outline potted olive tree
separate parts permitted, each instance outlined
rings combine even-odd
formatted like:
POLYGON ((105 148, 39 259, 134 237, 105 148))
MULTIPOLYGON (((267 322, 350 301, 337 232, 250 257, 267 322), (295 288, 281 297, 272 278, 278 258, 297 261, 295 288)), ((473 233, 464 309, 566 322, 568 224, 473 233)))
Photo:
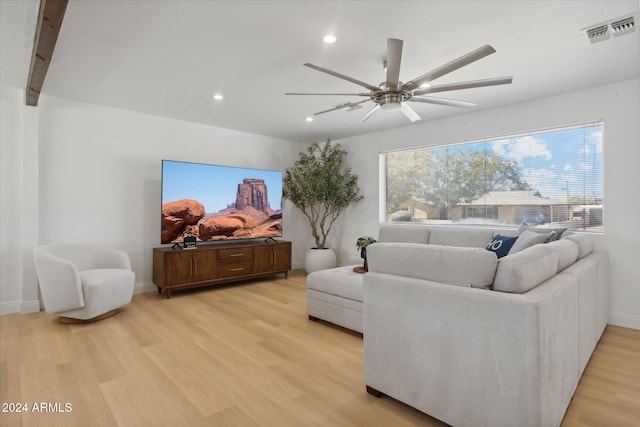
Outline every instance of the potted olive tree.
POLYGON ((357 177, 346 164, 346 158, 347 152, 338 144, 332 144, 328 138, 323 144, 317 143, 311 144, 305 152, 301 152, 293 166, 285 170, 283 182, 283 196, 301 211, 308 220, 311 228, 311 233, 315 241, 315 247, 308 250, 305 256, 305 268, 308 273, 323 269, 335 267, 336 263, 336 256, 334 251, 326 246, 327 238, 337 218, 349 205, 362 199, 362 195, 357 184, 357 177))

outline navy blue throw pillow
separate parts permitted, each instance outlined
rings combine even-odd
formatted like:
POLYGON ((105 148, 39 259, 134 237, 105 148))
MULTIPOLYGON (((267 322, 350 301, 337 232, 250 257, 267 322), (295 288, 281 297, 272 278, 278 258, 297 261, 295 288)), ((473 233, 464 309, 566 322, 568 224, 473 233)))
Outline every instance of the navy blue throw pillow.
POLYGON ((487 250, 494 252, 497 256, 499 258, 506 256, 517 239, 517 236, 513 237, 499 235, 495 235, 490 242, 486 247, 487 250))

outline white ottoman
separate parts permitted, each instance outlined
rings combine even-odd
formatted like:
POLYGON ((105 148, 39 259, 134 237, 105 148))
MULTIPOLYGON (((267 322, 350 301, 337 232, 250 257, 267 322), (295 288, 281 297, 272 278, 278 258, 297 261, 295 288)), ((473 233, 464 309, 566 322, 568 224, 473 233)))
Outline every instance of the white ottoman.
POLYGON ((325 270, 316 271, 308 275, 306 280, 307 290, 307 310, 309 319, 314 320, 320 319, 362 333, 363 331, 363 274, 357 273, 352 270, 357 266, 353 265, 325 270))

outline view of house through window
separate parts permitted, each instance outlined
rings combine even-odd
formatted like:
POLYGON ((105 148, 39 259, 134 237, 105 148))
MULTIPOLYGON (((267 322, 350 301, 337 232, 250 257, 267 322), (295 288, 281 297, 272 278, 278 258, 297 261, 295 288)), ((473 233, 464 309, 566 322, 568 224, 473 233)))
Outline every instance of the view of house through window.
POLYGON ((415 222, 453 224, 478 224, 515 225, 521 224, 565 226, 570 229, 603 232, 603 180, 602 165, 603 123, 599 122, 483 141, 381 153, 382 189, 386 194, 381 196, 381 219, 386 222, 415 222))

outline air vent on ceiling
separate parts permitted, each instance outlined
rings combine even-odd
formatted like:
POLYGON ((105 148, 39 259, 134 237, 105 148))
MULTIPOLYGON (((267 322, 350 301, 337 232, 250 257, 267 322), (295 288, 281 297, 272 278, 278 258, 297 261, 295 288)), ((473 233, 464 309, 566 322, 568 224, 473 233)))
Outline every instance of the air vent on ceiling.
POLYGON ((616 36, 628 33, 634 31, 635 27, 635 20, 633 16, 620 20, 610 23, 613 35, 616 36))
POLYGON ((584 36, 589 43, 595 43, 609 39, 612 35, 615 37, 634 32, 636 23, 638 18, 638 14, 633 14, 633 15, 620 18, 606 22, 600 23, 582 30, 584 36))
POLYGON ((594 43, 608 39, 610 36, 607 25, 602 25, 592 28, 586 30, 586 34, 588 39, 591 43, 594 43))

